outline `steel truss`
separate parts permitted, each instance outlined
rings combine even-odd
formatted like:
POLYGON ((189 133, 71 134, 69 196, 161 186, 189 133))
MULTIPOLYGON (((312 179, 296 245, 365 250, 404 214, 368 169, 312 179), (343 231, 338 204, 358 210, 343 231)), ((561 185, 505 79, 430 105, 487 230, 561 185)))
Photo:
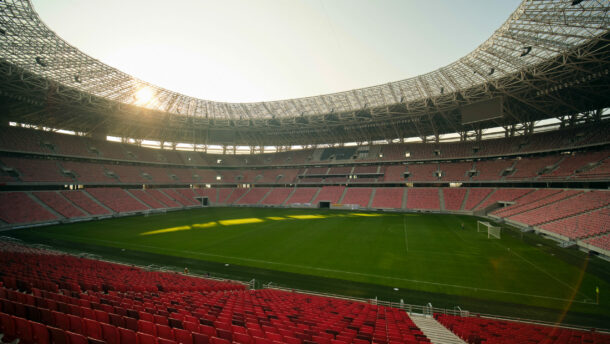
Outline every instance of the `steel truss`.
POLYGON ((320 96, 259 103, 224 103, 193 98, 149 84, 89 57, 60 38, 41 21, 28 0, 0 0, 0 105, 4 117, 9 120, 96 134, 176 142, 211 143, 254 146, 359 142, 416 136, 435 139, 446 133, 461 133, 499 126, 507 128, 548 118, 568 119, 580 113, 599 111, 609 106, 610 78, 608 74, 610 30, 609 3, 605 0, 525 0, 493 35, 471 53, 449 65, 424 75, 376 86, 320 96), (459 110, 463 105, 499 96, 504 99, 505 117, 463 126, 459 110), (137 105, 136 93, 145 86, 154 92, 154 100, 141 106, 137 105))

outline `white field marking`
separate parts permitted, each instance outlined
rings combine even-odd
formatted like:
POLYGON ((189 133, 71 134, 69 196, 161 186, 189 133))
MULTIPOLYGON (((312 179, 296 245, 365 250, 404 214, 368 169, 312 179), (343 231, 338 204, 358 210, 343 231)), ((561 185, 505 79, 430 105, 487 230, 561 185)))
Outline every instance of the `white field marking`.
MULTIPOLYGON (((88 238, 87 241, 94 241, 110 243, 117 245, 121 245, 125 247, 131 246, 161 250, 172 252, 185 252, 194 255, 216 257, 244 261, 261 263, 280 266, 291 267, 336 273, 393 280, 407 282, 455 288, 501 294, 514 295, 535 298, 552 300, 585 304, 595 304, 595 302, 580 301, 568 299, 531 294, 484 288, 466 286, 444 283, 392 277, 380 275, 355 272, 325 268, 320 268, 302 265, 281 263, 249 258, 238 257, 215 254, 183 250, 179 250, 168 248, 154 246, 134 244, 128 244, 114 241, 99 239, 88 238)), ((82 238, 77 236, 63 234, 58 236, 80 238, 82 238)), ((31 231, 37 233, 42 234, 41 232, 31 231)))
POLYGON ((407 217, 403 216, 403 227, 404 231, 405 247, 407 252, 409 251, 408 244, 407 236, 406 223, 406 218, 407 217))
POLYGON ((421 250, 411 249, 411 252, 425 253, 426 255, 430 255, 435 256, 433 255, 448 256, 455 256, 474 257, 485 257, 485 255, 478 253, 473 253, 453 252, 443 252, 437 251, 421 250))
MULTIPOLYGON (((552 275, 548 272, 527 259, 518 254, 513 250, 509 250, 511 253, 524 261, 551 278, 567 287, 571 290, 587 298, 587 299, 591 298, 589 296, 579 291, 575 288, 569 284, 552 275)), ((508 248, 506 246, 502 245, 496 241, 493 243, 504 248, 508 248)))

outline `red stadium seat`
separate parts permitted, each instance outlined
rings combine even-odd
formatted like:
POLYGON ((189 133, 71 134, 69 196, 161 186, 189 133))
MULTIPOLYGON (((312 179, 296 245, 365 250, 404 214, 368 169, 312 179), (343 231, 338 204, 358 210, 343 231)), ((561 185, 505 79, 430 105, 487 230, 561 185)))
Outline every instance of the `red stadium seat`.
POLYGON ((16 337, 17 331, 14 320, 10 315, 4 313, 0 313, 0 329, 4 335, 2 339, 3 342, 9 342, 13 341, 16 337))
POLYGON ((66 331, 66 334, 68 338, 69 344, 88 344, 88 341, 86 337, 80 334, 69 331, 66 331))
POLYGON ((138 332, 137 335, 137 344, 156 344, 156 337, 150 334, 146 333, 138 332))
POLYGON ((142 320, 138 320, 138 331, 144 333, 149 334, 153 336, 156 336, 156 325, 153 323, 148 321, 142 320))
POLYGON ((193 344, 208 344, 209 342, 209 336, 205 334, 201 333, 193 333, 193 344))
POLYGON ((48 327, 48 328, 50 335, 50 342, 54 344, 69 344, 68 337, 63 329, 61 329, 53 327, 48 327))
POLYGON ((120 341, 121 344, 126 343, 136 343, 137 339, 136 332, 133 331, 128 329, 122 328, 118 328, 119 335, 120 341))
POLYGON ((100 324, 98 321, 89 319, 83 319, 84 322, 87 336, 96 339, 103 339, 102 334, 102 329, 100 324))
POLYGON ((120 336, 117 328, 116 327, 109 324, 104 323, 100 323, 100 324, 102 331, 102 339, 104 340, 109 344, 119 344, 120 342, 120 336))
POLYGON ((31 327, 30 322, 26 319, 18 317, 13 317, 16 329, 16 337, 20 338, 20 342, 25 343, 29 343, 33 342, 33 331, 31 327))
POLYGON ((69 314, 67 316, 69 320, 69 330, 76 333, 80 333, 84 332, 83 319, 79 317, 69 314))
POLYGON ((156 328, 156 332, 158 337, 167 339, 171 340, 175 340, 173 331, 169 326, 163 325, 157 325, 156 328))
POLYGON ((32 337, 34 342, 38 344, 46 344, 50 343, 49 330, 48 332, 47 326, 37 322, 30 322, 30 324, 32 331, 32 337))
POLYGON ((228 340, 217 337, 211 337, 210 340, 210 344, 230 344, 232 343, 228 340))
POLYGON ((193 344, 193 338, 191 332, 187 330, 174 328, 174 331, 175 339, 178 343, 185 344, 193 344))

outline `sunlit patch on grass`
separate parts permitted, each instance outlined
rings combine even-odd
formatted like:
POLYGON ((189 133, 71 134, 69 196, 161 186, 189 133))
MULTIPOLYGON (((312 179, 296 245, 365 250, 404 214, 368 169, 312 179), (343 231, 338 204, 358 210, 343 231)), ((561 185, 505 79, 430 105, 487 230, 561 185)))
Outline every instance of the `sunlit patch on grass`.
POLYGON ((296 219, 321 219, 329 217, 330 216, 322 215, 288 215, 288 217, 296 219))
POLYGON ((353 216, 373 217, 385 216, 384 214, 372 213, 352 213, 353 216))
POLYGON ((218 221, 221 225, 226 226, 256 223, 264 222, 265 221, 259 218, 242 218, 244 219, 240 219, 222 220, 218 221))
POLYGON ((197 228, 208 228, 216 226, 218 224, 214 221, 210 222, 204 223, 194 224, 193 223, 192 227, 197 228))
POLYGON ((150 235, 166 233, 180 231, 190 230, 191 228, 191 226, 176 226, 178 227, 174 227, 157 230, 142 233, 139 235, 150 235))
POLYGON ((266 217, 266 219, 271 220, 279 221, 280 220, 285 220, 288 218, 282 217, 272 216, 270 217, 266 217))

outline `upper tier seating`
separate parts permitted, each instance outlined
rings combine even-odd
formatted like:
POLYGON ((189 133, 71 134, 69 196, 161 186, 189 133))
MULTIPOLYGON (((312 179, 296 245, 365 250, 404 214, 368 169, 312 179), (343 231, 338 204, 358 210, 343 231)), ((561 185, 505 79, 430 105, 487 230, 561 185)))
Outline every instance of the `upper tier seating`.
POLYGON ((307 169, 305 175, 326 175, 330 169, 329 167, 312 167, 307 169))
MULTIPOLYGON (((180 182, 188 183, 211 182, 215 180, 215 174, 207 179, 203 179, 204 175, 198 170, 190 168, 175 168, 171 169, 167 169, 168 175, 175 175, 180 182), (195 175, 199 175, 199 178, 196 178, 195 175)), ((152 177, 157 179, 154 176, 152 177)))
POLYGON ((116 212, 129 212, 149 210, 150 208, 135 198, 124 190, 119 188, 92 188, 87 190, 87 192, 109 208, 116 212))
MULTIPOLYGON (((151 179, 147 183, 153 182, 154 183, 162 183, 166 184, 171 183, 176 183, 176 180, 172 179, 170 175, 174 174, 170 169, 166 168, 147 166, 143 166, 139 168, 141 172, 147 174, 151 179)), ((182 182, 190 182, 186 180, 182 182)), ((192 175, 191 178, 192 180, 192 175)))
MULTIPOLYGON (((414 182, 477 182, 518 181, 526 179, 542 180, 568 178, 572 180, 590 179, 603 180, 610 178, 610 158, 596 165, 587 164, 570 176, 553 177, 553 173, 564 173, 559 169, 553 170, 553 163, 563 159, 559 154, 551 157, 537 158, 524 158, 515 165, 515 170, 511 169, 516 160, 498 160, 478 161, 473 165, 469 162, 441 162, 412 163, 407 165, 383 165, 342 167, 336 168, 320 167, 296 169, 259 168, 234 170, 216 170, 197 168, 176 167, 172 168, 144 165, 138 166, 86 161, 52 160, 32 158, 0 157, 1 181, 6 182, 50 183, 63 185, 68 184, 87 184, 91 185, 124 183, 131 184, 279 184, 310 183, 383 182, 387 183, 414 182), (473 170, 477 171, 471 178, 468 172, 473 170), (410 174, 407 180, 403 177, 406 171, 410 174), (440 178, 436 176, 439 171, 443 174, 440 178), (358 178, 347 178, 350 176, 361 176, 358 178)), ((599 156, 609 153, 600 151, 599 156)))
POLYGON ((132 183, 141 184, 150 183, 153 179, 148 179, 143 176, 142 172, 138 166, 118 165, 114 165, 112 166, 107 166, 106 168, 111 171, 114 172, 122 183, 132 183))
POLYGON ((19 173, 19 179, 24 182, 62 182, 69 183, 74 182, 72 178, 62 174, 57 161, 52 160, 32 159, 28 159, 8 157, 2 157, 1 160, 7 166, 16 169, 19 173))
POLYGON ((373 174, 378 172, 379 166, 377 165, 372 165, 368 166, 355 166, 353 170, 353 174, 355 175, 362 174, 369 174, 373 173, 373 174))
POLYGON ((407 195, 407 203, 406 207, 409 209, 419 209, 436 210, 440 210, 439 188, 409 188, 407 195))
POLYGON ((556 169, 553 170, 540 176, 540 179, 564 179, 572 175, 581 169, 594 164, 607 157, 608 153, 603 151, 602 152, 582 153, 575 153, 564 158, 556 169))
POLYGON ((404 175, 406 171, 406 166, 404 165, 392 165, 390 166, 381 166, 381 170, 384 175, 383 181, 386 182, 396 182, 403 181, 405 180, 404 175))
POLYGON ((342 204, 356 204, 364 208, 368 206, 371 196, 373 188, 348 188, 342 201, 342 204))
POLYGON ((22 192, 0 192, 0 219, 5 222, 13 224, 20 223, 31 223, 35 222, 57 220, 56 216, 40 205, 26 193, 22 192))
POLYGON ((586 171, 576 174, 575 179, 607 179, 610 174, 610 156, 594 167, 586 171))
POLYGON ((43 131, 20 128, 14 128, 0 127, 0 149, 7 151, 22 152, 45 153, 52 153, 53 151, 41 144, 40 134, 43 131))
POLYGON ((470 179, 473 181, 496 181, 502 179, 502 172, 513 165, 514 162, 511 160, 505 160, 502 159, 498 160, 477 161, 475 164, 475 170, 479 172, 470 179))
MULTIPOLYGON (((37 130, 14 127, 1 127, 0 132, 0 151, 25 152, 129 161, 136 161, 196 166, 250 166, 295 165, 313 162, 331 163, 336 159, 328 159, 334 154, 339 159, 351 159, 357 148, 353 147, 318 149, 320 160, 312 161, 315 149, 310 149, 252 155, 215 154, 199 152, 148 148, 140 147, 134 144, 98 140, 89 137, 75 136, 37 130)), ((369 146, 370 152, 376 152, 373 156, 369 155, 359 161, 402 161, 484 157, 544 151, 586 145, 608 143, 608 124, 605 122, 594 126, 573 128, 556 131, 535 134, 529 137, 515 137, 463 142, 429 143, 397 143, 369 146), (411 156, 406 156, 407 151, 411 156), (379 152, 383 157, 379 158, 379 152)))
POLYGON ((408 181, 415 181, 419 182, 426 181, 438 181, 436 174, 438 170, 438 164, 434 163, 428 163, 424 164, 411 164, 407 165, 409 174, 408 181))
POLYGON ((507 179, 531 179, 536 177, 541 174, 546 169, 556 165, 560 160, 561 158, 557 156, 548 156, 550 157, 525 158, 518 160, 515 166, 515 172, 512 174, 507 176, 507 179))
POLYGON ((596 332, 570 329, 502 320, 476 317, 461 317, 443 314, 435 314, 434 317, 443 325, 465 341, 469 343, 488 343, 507 344, 530 343, 578 344, 593 343, 610 343, 610 335, 596 332))
POLYGON ((59 192, 55 191, 46 191, 44 192, 33 192, 33 195, 58 213, 67 218, 73 218, 84 217, 88 215, 79 209, 71 202, 62 196, 59 192))
POLYGON ((473 169, 473 162, 460 162, 456 163, 441 163, 438 168, 442 171, 442 175, 441 180, 444 181, 467 181, 470 179, 467 172, 473 169))
POLYGON ((95 163, 91 163, 68 161, 66 161, 61 163, 65 170, 69 170, 75 174, 77 180, 81 183, 90 183, 105 184, 118 183, 118 179, 106 173, 106 165, 95 163))

